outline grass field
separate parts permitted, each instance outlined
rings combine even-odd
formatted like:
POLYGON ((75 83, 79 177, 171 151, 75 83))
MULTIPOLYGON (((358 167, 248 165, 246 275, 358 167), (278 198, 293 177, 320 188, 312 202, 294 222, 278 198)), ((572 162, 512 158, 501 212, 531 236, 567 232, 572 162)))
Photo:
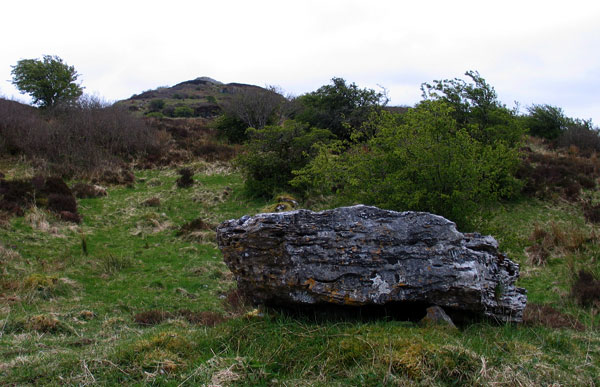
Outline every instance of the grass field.
MULTIPOLYGON (((244 197, 242 176, 225 163, 188 165, 196 172, 191 189, 176 186, 176 168, 136 171, 135 185, 108 187, 108 197, 78 200, 82 225, 61 222, 50 213, 33 207, 22 217, 11 219, 0 227, 0 385, 87 385, 144 384, 181 386, 206 385, 511 385, 600 385, 600 342, 598 306, 579 307, 569 295, 575 273, 583 267, 600 275, 598 228, 585 222, 578 206, 565 202, 528 199, 491 208, 474 223, 479 231, 497 236, 503 250, 522 265, 520 285, 528 289, 530 303, 551 306, 567 320, 567 327, 559 328, 534 319, 519 327, 478 322, 455 329, 420 326, 416 323, 386 319, 291 316, 279 311, 240 305, 235 296, 235 283, 215 243, 214 230, 183 227, 197 218, 212 226, 224 220, 258 212, 269 203, 244 197), (537 228, 551 230, 552 242, 545 245, 550 255, 544 265, 531 265, 525 250, 534 243, 530 237, 537 228)), ((2 160, 8 179, 32 173, 25 163, 2 160)))

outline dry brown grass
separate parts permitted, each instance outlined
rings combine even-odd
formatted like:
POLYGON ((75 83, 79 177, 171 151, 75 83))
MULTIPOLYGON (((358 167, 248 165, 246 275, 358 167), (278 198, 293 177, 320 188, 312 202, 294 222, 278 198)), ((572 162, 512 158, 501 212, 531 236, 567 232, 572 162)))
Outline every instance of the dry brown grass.
POLYGON ((543 305, 532 303, 528 303, 524 311, 523 318, 523 323, 527 325, 539 325, 554 329, 557 328, 567 328, 581 331, 585 330, 585 326, 579 322, 576 318, 562 313, 548 305, 543 305))
POLYGON ((547 150, 543 152, 529 149, 525 154, 523 163, 517 174, 519 178, 525 181, 524 192, 529 195, 544 198, 559 196, 571 201, 578 200, 583 189, 594 189, 600 176, 600 162, 596 156, 589 157, 582 157, 575 154, 564 154, 554 151, 547 150))
POLYGON ((569 253, 577 252, 583 249, 587 243, 594 242, 598 239, 594 232, 589 232, 580 226, 572 224, 562 224, 554 221, 544 224, 535 224, 529 239, 532 245, 525 250, 529 258, 529 262, 534 265, 545 265, 550 257, 559 257, 569 253))
POLYGON ((592 273, 584 270, 580 270, 575 281, 571 289, 571 294, 578 304, 582 306, 594 306, 600 308, 600 280, 595 277, 592 273))
POLYGON ((216 229, 216 225, 207 222, 200 218, 197 218, 185 224, 180 227, 176 234, 178 236, 184 236, 200 231, 213 231, 216 229))

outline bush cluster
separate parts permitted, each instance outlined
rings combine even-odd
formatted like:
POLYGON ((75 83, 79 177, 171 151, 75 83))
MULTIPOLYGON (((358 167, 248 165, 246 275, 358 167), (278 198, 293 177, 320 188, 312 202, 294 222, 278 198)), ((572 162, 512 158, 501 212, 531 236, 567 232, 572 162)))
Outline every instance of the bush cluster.
POLYGON ((468 83, 460 79, 439 81, 422 85, 425 99, 415 107, 396 113, 384 110, 385 94, 347 84, 343 79, 334 78, 333 83, 298 98, 300 109, 293 114, 295 118, 280 126, 268 126, 261 130, 250 129, 245 133, 250 135, 247 152, 239 161, 246 174, 246 187, 252 195, 270 196, 278 192, 293 190, 304 195, 337 194, 341 204, 362 203, 398 210, 418 210, 439 213, 463 225, 479 204, 515 196, 520 191, 521 183, 514 175, 520 163, 519 150, 524 129, 515 113, 499 102, 493 88, 476 72, 466 72, 472 82, 468 83))
POLYGON ((273 125, 260 129, 248 128, 248 134, 250 139, 247 145, 247 152, 239 157, 237 161, 239 166, 243 169, 246 179, 245 186, 248 193, 253 196, 271 197, 278 192, 291 188, 289 183, 294 176, 292 171, 303 168, 316 153, 315 144, 326 142, 333 136, 329 130, 310 128, 304 124, 289 119, 281 125, 273 125))
POLYGON ((124 108, 115 105, 110 106, 94 98, 83 98, 76 105, 67 109, 41 112, 36 109, 11 101, 0 99, 0 153, 24 154, 34 159, 40 159, 46 162, 52 171, 64 175, 87 171, 147 152, 153 152, 158 145, 154 131, 147 126, 143 120, 134 116, 124 108))
POLYGON ((494 89, 477 71, 468 71, 464 74, 469 78, 470 82, 457 78, 450 80, 435 80, 432 84, 422 83, 421 88, 425 100, 434 101, 443 101, 453 109, 450 114, 460 127, 466 129, 471 137, 482 143, 491 145, 502 142, 509 146, 514 146, 521 141, 525 130, 521 124, 521 120, 517 119, 516 114, 499 101, 494 89))
POLYGON ((490 144, 480 141, 470 134, 468 129, 460 126, 453 116, 455 110, 444 101, 425 101, 401 117, 392 113, 384 112, 372 116, 369 124, 379 128, 375 136, 365 143, 357 143, 346 149, 338 143, 328 147, 322 147, 320 153, 303 169, 296 172, 297 176, 292 183, 297 186, 304 186, 316 193, 338 193, 347 203, 358 202, 396 210, 416 210, 433 212, 447 217, 461 224, 465 224, 467 218, 479 204, 511 197, 519 192, 520 185, 514 174, 519 164, 518 149, 500 140, 490 144))
POLYGON ((340 140, 349 140, 352 133, 360 128, 373 112, 380 111, 387 103, 388 99, 384 92, 377 92, 372 89, 361 89, 354 83, 348 85, 344 79, 334 77, 331 84, 322 86, 318 90, 298 97, 299 110, 294 118, 313 127, 328 129, 340 140))
POLYGON ((561 108, 553 106, 547 104, 543 105, 535 105, 535 104, 528 108, 529 114, 525 118, 525 125, 528 127, 530 135, 551 140, 557 139, 563 132, 566 128, 568 121, 561 108))
POLYGON ((596 152, 600 152, 600 134, 597 128, 595 128, 590 120, 570 119, 570 121, 564 130, 556 140, 556 144, 560 147, 588 156, 596 152))
POLYGON ((270 86, 265 89, 257 87, 246 87, 236 90, 231 99, 222 105, 223 113, 215 123, 215 127, 221 136, 225 138, 232 143, 242 143, 248 140, 248 135, 245 131, 251 127, 257 129, 262 129, 268 125, 274 125, 280 123, 286 115, 285 112, 285 107, 290 101, 281 94, 280 90, 272 86, 270 86))
POLYGON ((563 112, 561 108, 549 105, 534 105, 528 108, 529 114, 523 117, 523 121, 528 130, 530 135, 552 141, 556 146, 578 152, 588 156, 595 152, 600 152, 600 134, 598 128, 595 128, 591 120, 585 120, 567 117, 563 112))
POLYGON ((173 112, 174 117, 193 117, 194 115, 194 109, 188 106, 179 106, 175 108, 173 112))

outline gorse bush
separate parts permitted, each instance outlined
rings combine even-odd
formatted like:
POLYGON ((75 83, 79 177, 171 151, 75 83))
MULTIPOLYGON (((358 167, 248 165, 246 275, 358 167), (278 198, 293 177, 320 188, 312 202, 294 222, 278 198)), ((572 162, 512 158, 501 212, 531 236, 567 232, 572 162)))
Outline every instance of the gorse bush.
POLYGON ((463 224, 478 204, 512 196, 520 191, 520 183, 513 175, 519 163, 517 148, 502 141, 487 143, 476 139, 467 128, 460 126, 454 117, 454 108, 444 101, 424 101, 415 108, 411 109, 402 117, 388 112, 375 113, 367 124, 378 127, 377 134, 366 143, 358 143, 346 150, 339 142, 321 148, 319 154, 304 168, 297 172, 292 184, 298 187, 304 187, 316 193, 337 193, 348 203, 359 202, 397 210, 419 210, 437 213, 463 224))
POLYGON ((327 130, 310 128, 306 125, 289 119, 281 126, 277 125, 267 126, 262 129, 248 128, 248 134, 250 139, 247 145, 247 152, 237 159, 238 164, 244 172, 246 179, 246 191, 253 196, 271 197, 276 193, 290 188, 289 182, 294 176, 292 171, 303 168, 310 160, 316 152, 315 144, 327 142, 332 136, 331 132, 327 130))

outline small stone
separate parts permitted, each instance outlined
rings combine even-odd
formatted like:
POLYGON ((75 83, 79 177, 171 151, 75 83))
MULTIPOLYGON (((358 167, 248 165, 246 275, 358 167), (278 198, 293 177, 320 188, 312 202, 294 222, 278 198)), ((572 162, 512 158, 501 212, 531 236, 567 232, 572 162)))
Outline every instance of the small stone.
POLYGON ((441 307, 437 306, 432 306, 426 309, 426 316, 421 319, 420 324, 423 325, 446 325, 453 328, 457 328, 456 327, 452 320, 441 307))

